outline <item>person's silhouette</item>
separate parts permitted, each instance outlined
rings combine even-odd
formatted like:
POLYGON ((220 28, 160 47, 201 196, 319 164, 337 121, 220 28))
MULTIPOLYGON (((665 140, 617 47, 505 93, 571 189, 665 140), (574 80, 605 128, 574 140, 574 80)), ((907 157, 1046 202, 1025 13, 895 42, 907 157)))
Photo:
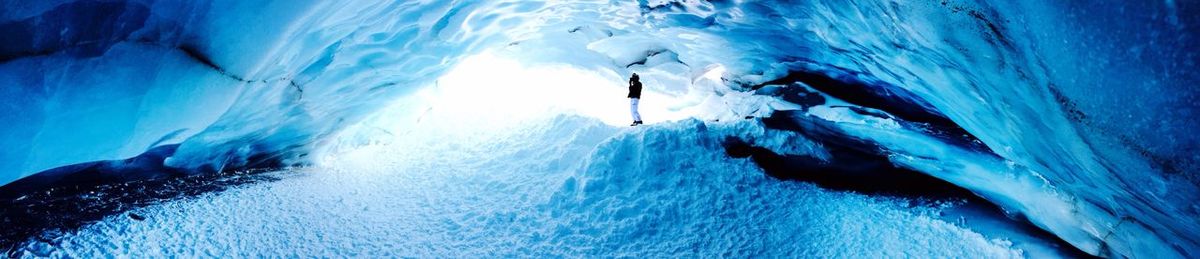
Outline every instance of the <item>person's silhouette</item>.
POLYGON ((637 74, 634 72, 629 80, 629 92, 627 96, 631 101, 631 111, 634 122, 629 126, 634 126, 638 125, 643 124, 641 117, 638 111, 638 107, 642 89, 642 85, 637 74))

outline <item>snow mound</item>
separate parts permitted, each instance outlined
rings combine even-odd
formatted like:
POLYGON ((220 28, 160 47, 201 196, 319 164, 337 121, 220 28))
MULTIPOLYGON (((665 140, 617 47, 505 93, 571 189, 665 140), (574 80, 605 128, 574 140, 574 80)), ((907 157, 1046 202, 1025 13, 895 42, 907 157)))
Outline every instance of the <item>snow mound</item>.
POLYGON ((134 210, 143 220, 117 215, 48 243, 30 244, 26 256, 39 255, 81 257, 198 255, 220 257, 292 256, 443 257, 669 256, 866 257, 966 257, 1017 258, 1023 255, 1006 241, 990 239, 935 217, 941 208, 915 204, 906 200, 824 190, 807 183, 777 181, 768 177, 749 160, 725 157, 720 140, 756 127, 740 123, 711 125, 693 120, 635 128, 616 128, 587 117, 562 116, 532 121, 519 130, 496 132, 499 137, 473 138, 478 132, 443 132, 431 124, 419 125, 391 144, 369 146, 347 154, 325 166, 285 172, 282 179, 134 210), (447 134, 449 138, 434 139, 427 136, 447 134))

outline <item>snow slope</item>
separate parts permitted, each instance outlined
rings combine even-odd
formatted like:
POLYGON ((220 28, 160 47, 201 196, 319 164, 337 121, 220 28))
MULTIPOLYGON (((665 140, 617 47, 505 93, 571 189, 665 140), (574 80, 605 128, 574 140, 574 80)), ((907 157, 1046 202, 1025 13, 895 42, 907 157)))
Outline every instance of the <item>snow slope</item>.
POLYGON ((782 182, 768 177, 749 160, 725 157, 721 141, 725 136, 753 127, 724 124, 708 125, 692 120, 640 128, 616 128, 588 118, 564 115, 529 120, 510 131, 470 130, 446 132, 436 119, 424 120, 390 144, 373 145, 342 155, 324 166, 279 172, 283 180, 256 184, 133 210, 145 220, 116 215, 55 240, 52 244, 31 244, 26 254, 75 257, 199 255, 217 257, 297 256, 436 257, 676 256, 857 257, 969 257, 1012 258, 1024 255, 1007 241, 989 238, 937 218, 941 206, 822 189, 803 182, 782 182))

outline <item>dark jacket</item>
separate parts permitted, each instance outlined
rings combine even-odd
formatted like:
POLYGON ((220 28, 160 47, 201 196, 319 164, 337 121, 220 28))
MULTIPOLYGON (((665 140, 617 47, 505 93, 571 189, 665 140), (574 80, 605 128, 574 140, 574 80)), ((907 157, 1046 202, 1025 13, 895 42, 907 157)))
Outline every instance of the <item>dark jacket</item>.
POLYGON ((636 80, 632 80, 630 81, 629 92, 627 98, 640 98, 642 90, 642 85, 640 81, 636 80))

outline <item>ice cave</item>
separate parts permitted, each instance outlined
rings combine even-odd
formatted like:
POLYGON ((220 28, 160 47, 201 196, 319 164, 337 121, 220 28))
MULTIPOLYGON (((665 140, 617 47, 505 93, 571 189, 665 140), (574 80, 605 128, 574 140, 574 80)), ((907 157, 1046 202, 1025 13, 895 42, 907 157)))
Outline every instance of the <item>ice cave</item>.
POLYGON ((576 258, 580 257, 955 258, 1200 258, 1200 47, 1200 1, 1188 0, 922 0, 195 0, 0 0, 0 173, 0 258, 248 258, 269 257, 576 258))

